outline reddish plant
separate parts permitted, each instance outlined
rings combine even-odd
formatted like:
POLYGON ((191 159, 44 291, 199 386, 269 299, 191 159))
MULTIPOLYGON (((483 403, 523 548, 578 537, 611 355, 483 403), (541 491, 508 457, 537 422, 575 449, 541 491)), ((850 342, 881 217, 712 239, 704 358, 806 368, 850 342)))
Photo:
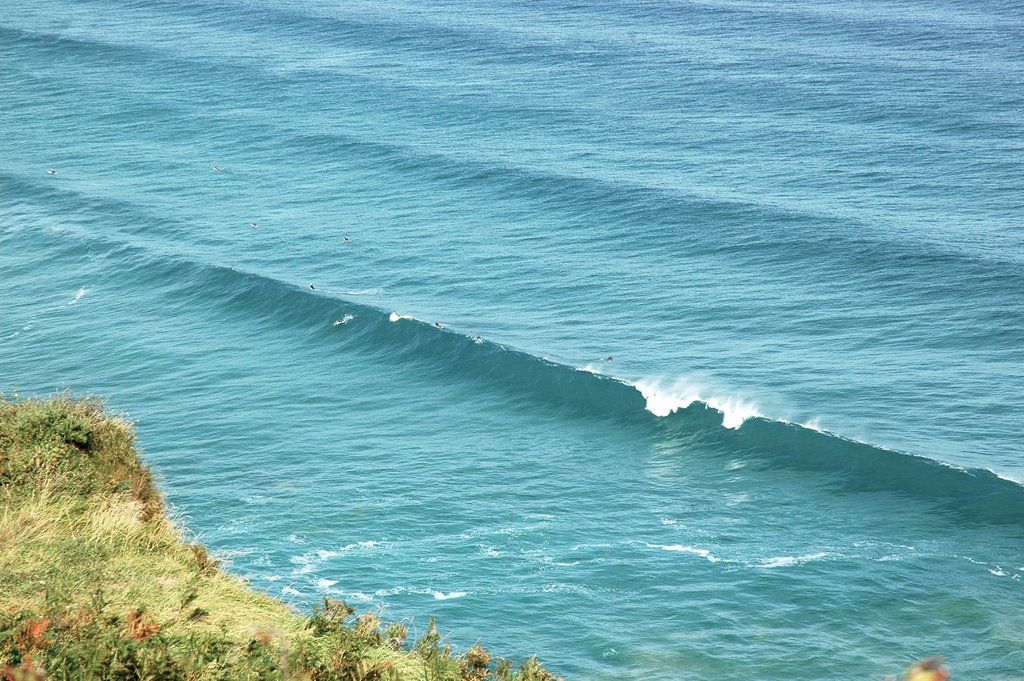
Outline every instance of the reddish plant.
POLYGON ((129 613, 128 622, 129 634, 132 639, 139 641, 149 640, 154 635, 160 631, 160 627, 150 616, 145 614, 139 609, 134 609, 129 613))
POLYGON ((50 623, 48 619, 28 619, 16 637, 16 641, 19 649, 23 652, 29 652, 35 649, 40 649, 44 648, 53 642, 45 639, 45 635, 50 623))

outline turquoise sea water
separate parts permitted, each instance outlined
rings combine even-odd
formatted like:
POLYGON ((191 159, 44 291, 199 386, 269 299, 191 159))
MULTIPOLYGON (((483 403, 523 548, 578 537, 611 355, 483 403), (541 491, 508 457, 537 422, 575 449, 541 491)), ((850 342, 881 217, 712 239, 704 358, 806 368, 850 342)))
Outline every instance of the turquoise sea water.
POLYGON ((64 387, 100 394, 137 421, 140 442, 179 518, 257 587, 306 608, 326 593, 422 631, 433 614, 458 650, 480 641, 502 656, 538 655, 567 679, 878 679, 925 655, 943 654, 959 679, 1012 679, 1024 675, 1024 188, 1024 11, 1016 2, 810 1, 399 3, 262 0, 6 0, 0 21, 0 391, 42 394, 64 387))

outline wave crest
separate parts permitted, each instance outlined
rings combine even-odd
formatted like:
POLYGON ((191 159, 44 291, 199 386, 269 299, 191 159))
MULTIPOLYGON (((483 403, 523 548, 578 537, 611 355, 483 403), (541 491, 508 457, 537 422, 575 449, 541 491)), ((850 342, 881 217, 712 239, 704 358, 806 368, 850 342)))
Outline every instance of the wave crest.
POLYGON ((708 395, 706 390, 684 379, 679 379, 666 386, 657 379, 644 379, 633 384, 646 401, 646 410, 658 417, 665 417, 679 410, 687 408, 695 403, 702 403, 722 414, 722 424, 724 428, 738 429, 747 419, 764 416, 755 404, 735 395, 724 396, 708 395))

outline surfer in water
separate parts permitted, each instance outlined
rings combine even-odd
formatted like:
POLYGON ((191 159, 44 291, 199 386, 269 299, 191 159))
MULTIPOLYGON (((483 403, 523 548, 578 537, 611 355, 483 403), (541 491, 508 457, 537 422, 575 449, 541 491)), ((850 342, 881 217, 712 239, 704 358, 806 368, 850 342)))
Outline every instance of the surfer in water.
POLYGON ((315 284, 311 283, 309 285, 310 290, 316 290, 315 284))
POLYGON ((224 172, 224 168, 215 165, 211 168, 216 172, 224 172))
POLYGON ((51 168, 51 169, 46 170, 47 174, 53 175, 57 174, 57 171, 56 170, 51 168))

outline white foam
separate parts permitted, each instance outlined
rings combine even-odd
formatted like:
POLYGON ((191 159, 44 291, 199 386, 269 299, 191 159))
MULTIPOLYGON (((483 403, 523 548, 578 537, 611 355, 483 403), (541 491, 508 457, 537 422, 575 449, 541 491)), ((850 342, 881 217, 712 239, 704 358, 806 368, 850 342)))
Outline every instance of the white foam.
POLYGON ((557 567, 571 567, 579 565, 579 561, 558 561, 554 560, 551 556, 543 556, 541 561, 545 564, 557 567))
POLYGON ((989 569, 990 573, 995 576, 1005 576, 1008 574, 998 566, 996 566, 995 569, 989 569))
POLYGON ((754 404, 736 395, 722 396, 707 394, 707 390, 683 380, 678 380, 666 386, 656 379, 647 379, 636 382, 635 387, 646 400, 646 409, 656 416, 664 417, 681 409, 685 409, 696 402, 701 402, 722 413, 724 427, 732 429, 739 428, 746 419, 764 416, 754 404))
POLYGON ((761 567, 769 568, 789 566, 795 564, 797 561, 797 557, 787 556, 777 557, 769 559, 761 563, 761 567))
POLYGON ((826 557, 828 555, 825 551, 812 554, 808 554, 803 556, 783 556, 770 558, 760 564, 760 567, 767 568, 771 568, 784 567, 801 564, 826 557))
POLYGON ((356 296, 361 295, 370 296, 379 295, 383 293, 384 289, 380 288, 371 288, 358 291, 353 291, 345 292, 345 295, 351 295, 356 296))
POLYGON ((1017 478, 1012 477, 1006 474, 997 472, 997 471, 990 469, 985 469, 989 472, 994 474, 998 478, 1020 485, 1024 485, 1024 481, 1017 478))
POLYGON ((711 554, 709 550, 679 544, 671 545, 662 545, 646 544, 650 548, 656 548, 667 551, 680 552, 694 554, 706 559, 710 562, 718 562, 720 559, 711 554))
POLYGON ((344 594, 345 597, 350 600, 357 600, 367 602, 373 601, 373 597, 371 595, 361 592, 349 592, 344 594))
POLYGON ((389 320, 392 322, 396 322, 403 319, 412 319, 413 317, 406 315, 401 315, 393 311, 389 316, 389 320))
POLYGON ((318 588, 324 590, 328 589, 336 584, 337 584, 337 580, 331 580, 324 578, 318 578, 315 583, 318 588))
POLYGON ((815 431, 821 433, 828 433, 820 424, 820 419, 816 417, 806 422, 799 424, 804 428, 815 431))
POLYGON ((88 293, 88 289, 84 288, 80 288, 75 295, 72 300, 68 301, 67 305, 75 305, 88 293))
POLYGON ((314 561, 314 556, 321 561, 325 561, 333 558, 342 556, 354 550, 371 548, 379 545, 382 542, 374 540, 368 540, 348 544, 336 550, 318 549, 314 552, 292 557, 292 562, 304 564, 308 564, 314 561))
POLYGON ((576 584, 552 583, 541 586, 541 593, 558 593, 581 594, 588 595, 592 593, 592 589, 576 584))
POLYGON ((434 598, 438 600, 446 600, 460 598, 466 596, 467 592, 458 591, 454 591, 446 594, 446 593, 438 591, 432 591, 431 593, 434 598))
POLYGON ((282 588, 282 593, 290 595, 298 596, 302 596, 302 593, 290 586, 286 586, 282 588))
POLYGON ((584 549, 595 549, 612 548, 613 545, 609 543, 598 543, 596 544, 584 544, 576 545, 570 548, 570 551, 576 551, 584 549))
MULTIPOLYGON (((955 464, 948 462, 936 459, 929 459, 933 462, 950 469, 960 472, 969 472, 967 468, 960 465, 955 464)), ((869 442, 865 442, 865 444, 872 444, 869 442)), ((879 445, 873 445, 871 446, 879 447, 879 445)), ((912 454, 912 456, 918 456, 916 455, 912 454)))
MULTIPOLYGON (((462 591, 457 591, 445 592, 431 589, 396 587, 385 589, 379 589, 374 592, 374 596, 379 598, 401 594, 414 594, 429 595, 438 600, 445 600, 461 598, 467 595, 468 592, 462 591)), ((367 596, 367 599, 371 598, 367 596)))

